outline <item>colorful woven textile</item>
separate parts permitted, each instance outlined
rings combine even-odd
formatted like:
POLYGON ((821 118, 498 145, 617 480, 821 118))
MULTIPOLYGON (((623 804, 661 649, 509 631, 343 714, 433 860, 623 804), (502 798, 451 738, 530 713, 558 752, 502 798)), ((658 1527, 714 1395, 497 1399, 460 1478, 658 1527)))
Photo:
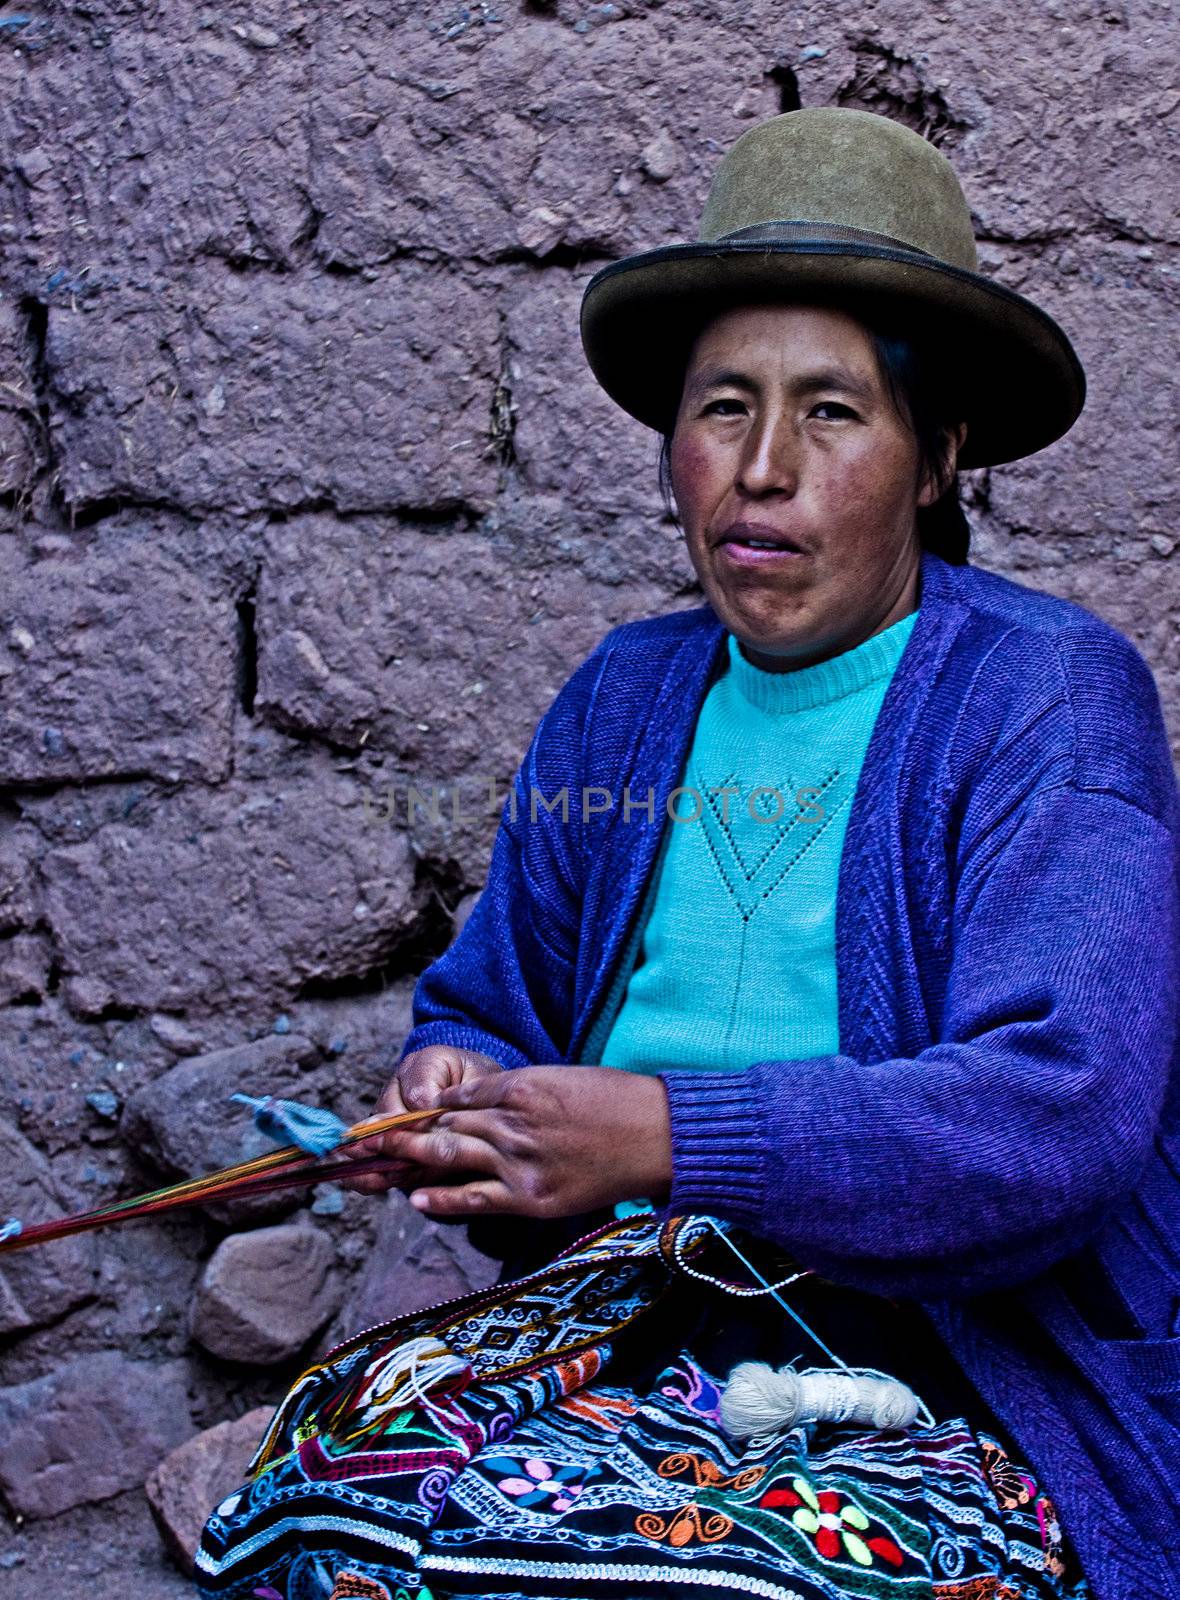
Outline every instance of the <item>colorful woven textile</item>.
MULTIPOLYGON (((940 1600, 1081 1600, 1089 1594, 1045 1494, 997 1438, 973 1433, 961 1419, 890 1433, 815 1423, 735 1445, 719 1426, 719 1374, 673 1343, 664 1369, 635 1383, 634 1333, 657 1325, 669 1290, 714 1296, 721 1314, 741 1319, 740 1303, 684 1275, 676 1260, 715 1267, 719 1245, 697 1220, 639 1217, 602 1229, 538 1273, 360 1335, 301 1376, 280 1408, 241 1488, 219 1505, 206 1526, 196 1563, 200 1594, 243 1600, 440 1600, 444 1597, 688 1597, 706 1588, 783 1600, 835 1600, 907 1595, 940 1600)), ((759 1268, 780 1274, 784 1263, 761 1252, 759 1268)))

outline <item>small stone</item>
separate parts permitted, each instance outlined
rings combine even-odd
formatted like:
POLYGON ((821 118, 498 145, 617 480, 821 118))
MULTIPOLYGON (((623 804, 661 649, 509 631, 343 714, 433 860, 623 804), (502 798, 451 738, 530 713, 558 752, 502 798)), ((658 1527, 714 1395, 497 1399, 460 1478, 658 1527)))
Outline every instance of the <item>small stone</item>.
POLYGON ((552 209, 542 206, 532 209, 517 225, 517 237, 522 248, 539 257, 547 256, 562 239, 568 220, 552 209))
POLYGON ((641 165, 646 174, 655 182, 662 183, 671 178, 680 167, 680 149, 665 128, 642 150, 641 165))
POLYGON ((254 22, 250 21, 242 24, 235 24, 231 31, 248 43, 259 49, 273 49, 281 43, 281 36, 275 31, 254 22))
POLYGON ((1175 548, 1176 542, 1172 537, 1161 533, 1156 533, 1151 537, 1150 542, 1151 547, 1156 554, 1162 557, 1170 556, 1175 548))
POLYGON ((156 1039, 167 1048, 182 1056, 199 1054, 204 1048, 204 1041, 201 1036, 180 1019, 158 1012, 149 1018, 149 1028, 156 1039))
POLYGON ((285 1014, 281 1014, 274 1022, 272 1032, 278 1035, 285 1035, 290 1033, 291 1029, 291 1025, 289 1017, 285 1014))
POLYGON ((120 1111, 120 1102, 118 1096, 112 1091, 108 1089, 102 1089, 86 1094, 86 1103, 102 1120, 111 1121, 117 1119, 120 1111))
POLYGON ((49 975, 53 958, 52 949, 46 935, 39 933, 20 932, 0 942, 0 1005, 7 1005, 17 1001, 44 998, 49 988, 49 975))
POLYGON ((287 1225, 231 1235, 221 1243, 208 1263, 197 1288, 191 1324, 193 1338, 213 1355, 247 1365, 271 1365, 295 1356, 334 1315, 344 1294, 336 1269, 334 1247, 326 1235, 313 1227, 287 1225))
POLYGON ((65 1003, 72 1015, 84 1020, 98 1018, 114 1002, 114 995, 109 986, 88 976, 71 977, 64 986, 65 1003))
POLYGON ((345 1199, 341 1190, 336 1185, 321 1185, 314 1191, 315 1197, 310 1208, 314 1214, 322 1216, 336 1216, 341 1214, 345 1207, 345 1199))
POLYGON ((732 113, 735 119, 746 120, 759 116, 763 109, 764 97, 764 90, 758 86, 748 86, 733 104, 732 113))
POLYGON ((249 1464, 272 1416, 270 1407, 259 1407, 234 1420, 222 1422, 187 1440, 159 1463, 144 1485, 148 1503, 166 1549, 181 1570, 191 1577, 194 1571, 194 1558, 200 1535, 211 1510, 242 1484, 249 1464))
POLYGON ((275 643, 274 647, 283 650, 295 672, 305 681, 317 687, 324 685, 331 675, 329 667, 314 640, 302 630, 294 629, 275 643))

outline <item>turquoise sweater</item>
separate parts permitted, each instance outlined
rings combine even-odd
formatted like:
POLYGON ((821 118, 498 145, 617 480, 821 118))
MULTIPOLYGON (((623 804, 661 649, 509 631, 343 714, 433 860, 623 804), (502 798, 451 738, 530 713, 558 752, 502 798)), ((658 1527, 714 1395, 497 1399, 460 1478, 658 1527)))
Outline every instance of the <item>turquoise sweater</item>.
POLYGON ((665 854, 630 952, 637 958, 601 1054, 602 1064, 648 1073, 670 1070, 743 1070, 756 1060, 811 1058, 839 1051, 835 911, 839 865, 850 806, 882 699, 918 616, 916 611, 861 644, 823 662, 781 673, 752 666, 729 634, 727 666, 703 701, 674 807, 680 821, 669 829, 665 854))

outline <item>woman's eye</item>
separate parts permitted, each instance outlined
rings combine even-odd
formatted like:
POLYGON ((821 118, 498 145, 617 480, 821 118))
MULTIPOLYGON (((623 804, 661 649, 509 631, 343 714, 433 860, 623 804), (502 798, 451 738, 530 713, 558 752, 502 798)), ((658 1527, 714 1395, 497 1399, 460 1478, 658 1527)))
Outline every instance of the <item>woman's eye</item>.
POLYGON ((837 420, 850 417, 855 418, 856 414, 851 407, 835 401, 819 402, 812 409, 811 415, 821 415, 821 420, 837 420))
POLYGON ((741 400, 733 397, 722 397, 707 403, 702 410, 702 415, 739 415, 745 412, 745 405, 741 400))

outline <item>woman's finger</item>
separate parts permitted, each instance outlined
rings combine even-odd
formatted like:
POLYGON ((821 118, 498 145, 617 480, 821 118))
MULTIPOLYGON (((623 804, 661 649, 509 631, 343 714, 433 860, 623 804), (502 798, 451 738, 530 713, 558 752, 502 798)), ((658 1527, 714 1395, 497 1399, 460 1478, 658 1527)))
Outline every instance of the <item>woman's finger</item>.
POLYGON ((405 1109, 416 1110, 430 1109, 438 1104, 439 1095, 448 1085, 458 1081, 462 1070, 461 1057, 457 1051, 426 1049, 406 1058, 399 1067, 396 1082, 405 1109))
MULTIPOLYGON (((401 1114, 408 1109, 401 1096, 397 1079, 389 1080, 381 1093, 372 1112, 363 1121, 371 1121, 378 1117, 401 1114)), ((355 1158, 376 1157, 387 1153, 382 1135, 374 1135, 357 1141, 349 1147, 349 1154, 355 1158)))
POLYGON ((342 1188, 355 1192, 370 1195, 381 1194, 398 1185, 398 1174, 392 1170, 388 1173, 367 1173, 338 1180, 342 1188))
POLYGON ((495 1146, 484 1139, 473 1137, 450 1126, 433 1128, 430 1132, 417 1132, 410 1129, 393 1131, 386 1135, 386 1149, 408 1164, 447 1171, 456 1169, 493 1173, 498 1171, 501 1157, 495 1146))
POLYGON ((544 1138, 504 1107, 497 1105, 486 1109, 449 1110, 437 1125, 440 1131, 452 1129, 463 1136, 481 1141, 495 1149, 503 1160, 530 1162, 539 1159, 544 1138))
POLYGON ((479 1076, 448 1087, 438 1095, 437 1105, 449 1109, 486 1109, 503 1104, 507 1096, 519 1088, 515 1072, 505 1071, 479 1076))
POLYGON ((387 1082, 374 1107, 373 1116, 381 1116, 399 1113, 410 1108, 406 1103, 399 1078, 395 1076, 387 1082))
POLYGON ((440 1218, 476 1215, 513 1213, 517 1208, 512 1193, 504 1183, 497 1179, 488 1179, 462 1185, 416 1189, 409 1194, 410 1203, 418 1210, 440 1218))
MULTIPOLYGON (((336 1180, 343 1187, 358 1193, 373 1194, 383 1193, 394 1187, 405 1187, 408 1182, 417 1182, 417 1174, 410 1162, 399 1160, 388 1160, 385 1169, 356 1174, 346 1173, 336 1180)), ((350 1165, 360 1159, 358 1153, 363 1147, 358 1145, 350 1148, 345 1158, 346 1164, 350 1165)), ((367 1153, 371 1157, 383 1156, 384 1152, 378 1148, 367 1153)))

